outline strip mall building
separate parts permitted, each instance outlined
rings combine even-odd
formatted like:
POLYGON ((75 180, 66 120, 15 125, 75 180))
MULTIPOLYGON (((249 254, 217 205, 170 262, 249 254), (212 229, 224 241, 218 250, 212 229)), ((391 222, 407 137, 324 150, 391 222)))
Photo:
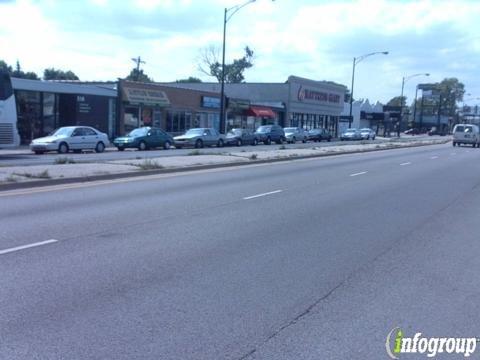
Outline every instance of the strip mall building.
POLYGON ((175 135, 195 127, 211 127, 225 131, 234 127, 250 128, 254 129, 261 125, 270 124, 277 124, 284 127, 297 126, 309 129, 324 126, 334 134, 338 134, 340 116, 344 106, 345 86, 331 82, 312 80, 291 76, 283 83, 253 83, 225 84, 227 122, 224 129, 220 129, 220 83, 141 83, 122 80, 117 82, 97 83, 63 82, 17 79, 12 80, 17 102, 18 126, 22 142, 27 145, 33 138, 43 136, 60 126, 83 125, 93 126, 113 137, 124 134, 134 128, 142 126, 158 126, 175 135))

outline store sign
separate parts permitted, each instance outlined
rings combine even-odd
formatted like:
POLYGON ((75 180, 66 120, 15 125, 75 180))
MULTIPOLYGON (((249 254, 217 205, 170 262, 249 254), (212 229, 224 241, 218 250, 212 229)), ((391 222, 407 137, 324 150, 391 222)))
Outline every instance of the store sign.
POLYGON ((91 106, 87 100, 86 102, 86 97, 84 96, 77 96, 77 112, 81 114, 90 114, 92 110, 91 106))
POLYGON ((301 86, 298 93, 298 100, 301 101, 310 100, 308 101, 323 102, 339 104, 341 100, 341 96, 338 94, 331 93, 315 90, 305 88, 301 86))
POLYGON ((125 97, 125 100, 132 104, 138 104, 158 106, 166 106, 170 105, 170 101, 164 91, 152 89, 145 89, 129 87, 125 86, 123 89, 125 97))
POLYGON ((220 109, 220 102, 221 104, 220 98, 204 96, 202 96, 202 104, 201 106, 205 108, 209 108, 220 109))
POLYGON ((227 107, 231 109, 243 109, 243 110, 251 108, 250 107, 250 101, 246 100, 234 99, 229 98, 227 103, 228 105, 227 107))

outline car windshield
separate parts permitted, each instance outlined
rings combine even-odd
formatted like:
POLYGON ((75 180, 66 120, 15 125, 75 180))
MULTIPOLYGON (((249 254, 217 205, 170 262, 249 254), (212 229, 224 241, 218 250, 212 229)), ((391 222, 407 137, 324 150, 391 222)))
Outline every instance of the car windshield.
POLYGON ((230 130, 227 134, 227 135, 234 136, 238 136, 242 135, 242 130, 240 129, 234 129, 230 130))
POLYGON ((297 128, 286 128, 284 129, 285 133, 292 133, 297 131, 297 128))
POLYGON ((259 127, 256 131, 259 133, 263 133, 271 131, 271 127, 269 126, 263 126, 259 127))
POLYGON ((145 136, 149 130, 149 128, 138 128, 133 130, 129 133, 126 135, 129 137, 136 137, 145 136))
POLYGON ((72 127, 64 127, 56 130, 50 135, 53 136, 71 136, 71 135, 74 130, 74 128, 72 127))
POLYGON ((354 129, 349 129, 344 132, 346 133, 354 133, 358 130, 354 129))
POLYGON ((372 131, 368 128, 364 128, 359 131, 366 132, 372 131))
POLYGON ((200 128, 195 128, 197 129, 191 129, 186 132, 185 135, 201 135, 203 134, 205 130, 200 128))

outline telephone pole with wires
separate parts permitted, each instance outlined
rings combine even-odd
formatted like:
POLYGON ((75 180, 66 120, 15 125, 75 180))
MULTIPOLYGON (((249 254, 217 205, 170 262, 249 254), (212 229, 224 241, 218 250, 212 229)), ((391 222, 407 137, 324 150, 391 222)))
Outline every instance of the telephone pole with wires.
POLYGON ((142 60, 140 56, 136 57, 138 58, 132 58, 131 60, 136 63, 136 72, 135 81, 139 81, 140 69, 141 64, 146 64, 146 62, 142 60))

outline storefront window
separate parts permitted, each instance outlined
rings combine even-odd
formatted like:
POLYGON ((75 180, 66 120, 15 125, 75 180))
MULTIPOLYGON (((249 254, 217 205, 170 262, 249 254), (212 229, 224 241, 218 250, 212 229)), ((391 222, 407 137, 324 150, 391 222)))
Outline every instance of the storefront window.
POLYGON ((149 107, 146 107, 142 108, 142 117, 141 126, 152 126, 153 118, 153 109, 149 107))
POLYGON ((124 121, 124 127, 125 133, 127 133, 134 129, 139 127, 140 126, 139 115, 139 108, 137 107, 127 107, 125 108, 124 121))
POLYGON ((32 139, 43 136, 42 121, 41 114, 42 110, 41 101, 40 103, 41 96, 41 92, 23 91, 17 91, 16 96, 17 110, 18 122, 17 124, 22 144, 28 144, 32 139))
POLYGON ((57 127, 56 124, 57 114, 55 109, 56 107, 55 94, 51 93, 44 93, 43 96, 43 134, 41 135, 46 135, 51 133, 57 127))

